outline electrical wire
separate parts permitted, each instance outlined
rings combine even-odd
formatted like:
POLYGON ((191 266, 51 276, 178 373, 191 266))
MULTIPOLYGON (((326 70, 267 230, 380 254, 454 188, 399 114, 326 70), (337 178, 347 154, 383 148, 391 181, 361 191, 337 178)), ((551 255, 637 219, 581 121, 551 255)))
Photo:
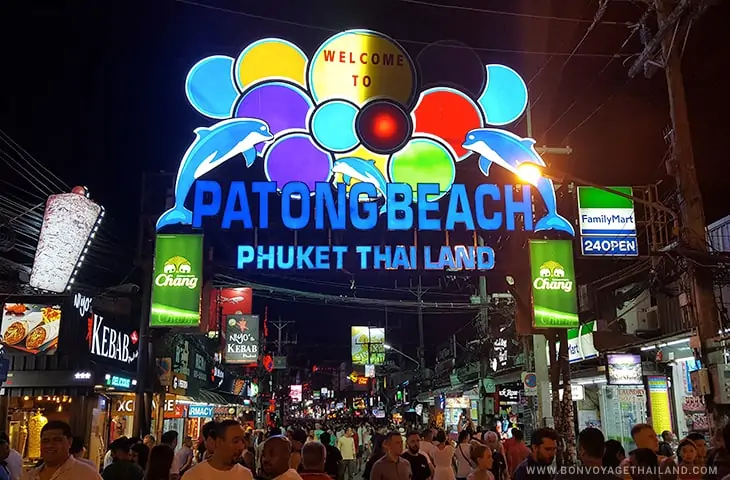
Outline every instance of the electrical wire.
MULTIPOLYGON (((444 9, 465 11, 473 13, 480 13, 492 15, 507 16, 539 20, 568 22, 577 23, 591 23, 591 21, 586 19, 571 17, 564 17, 544 15, 489 9, 456 5, 449 5, 418 0, 396 0, 405 3, 419 5, 429 7, 444 9)), ((606 25, 616 25, 623 26, 626 22, 610 21, 603 21, 599 24, 606 25)))
POLYGON ((580 122, 571 130, 565 136, 561 143, 561 144, 565 144, 573 134, 594 117, 601 109, 618 95, 622 90, 628 86, 630 79, 627 79, 624 83, 620 84, 607 98, 592 111, 580 122))
MULTIPOLYGON (((191 0, 175 0, 176 2, 188 5, 231 14, 267 21, 305 28, 325 31, 338 34, 341 30, 309 24, 254 14, 212 5, 202 3, 191 0)), ((475 51, 510 54, 539 55, 568 56, 571 52, 554 52, 506 49, 483 47, 473 47, 458 45, 442 45, 447 48, 464 49, 475 51)), ((400 38, 392 38, 400 43, 427 46, 432 45, 434 42, 400 38)), ((580 57, 607 58, 615 54, 593 53, 577 53, 573 56, 580 57)))

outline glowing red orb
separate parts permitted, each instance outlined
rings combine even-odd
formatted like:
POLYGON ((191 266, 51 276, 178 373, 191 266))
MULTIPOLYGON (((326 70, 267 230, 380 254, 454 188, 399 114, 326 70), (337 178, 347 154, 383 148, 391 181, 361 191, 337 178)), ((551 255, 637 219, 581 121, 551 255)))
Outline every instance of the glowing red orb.
POLYGON ((387 154, 398 150, 405 145, 412 132, 412 123, 409 115, 397 104, 387 101, 374 101, 362 108, 356 120, 357 132, 363 145, 374 152, 387 154))

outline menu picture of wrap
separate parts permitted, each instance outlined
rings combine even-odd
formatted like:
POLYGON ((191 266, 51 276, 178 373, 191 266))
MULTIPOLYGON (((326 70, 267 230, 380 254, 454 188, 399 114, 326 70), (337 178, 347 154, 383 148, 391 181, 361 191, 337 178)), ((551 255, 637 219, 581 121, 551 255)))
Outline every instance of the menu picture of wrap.
POLYGON ((0 326, 0 340, 6 347, 33 354, 53 354, 57 348, 61 317, 61 310, 59 306, 15 303, 7 303, 2 310, 2 322, 0 326))

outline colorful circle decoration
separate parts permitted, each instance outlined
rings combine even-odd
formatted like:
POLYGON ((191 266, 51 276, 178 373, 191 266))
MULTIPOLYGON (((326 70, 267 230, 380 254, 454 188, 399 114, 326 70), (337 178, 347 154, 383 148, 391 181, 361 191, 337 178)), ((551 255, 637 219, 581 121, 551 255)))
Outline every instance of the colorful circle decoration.
POLYGON ((264 39, 250 44, 235 58, 217 55, 202 59, 191 68, 185 83, 186 94, 192 106, 203 115, 213 119, 239 118, 260 120, 268 125, 273 138, 260 140, 255 151, 263 158, 265 175, 281 189, 288 182, 302 182, 312 190, 317 182, 345 183, 348 191, 358 181, 376 183, 381 196, 389 181, 412 185, 415 199, 419 183, 439 184, 438 199, 448 193, 455 179, 456 164, 473 154, 463 146, 467 133, 481 127, 506 125, 515 121, 524 113, 528 101, 526 84, 519 74, 507 66, 481 64, 477 54, 462 45, 440 44, 433 48, 426 47, 418 58, 425 65, 416 65, 402 46, 386 35, 368 30, 349 30, 335 35, 324 41, 310 58, 296 45, 281 39, 264 39), (470 64, 481 65, 482 73, 465 80, 466 89, 459 87, 453 69, 447 69, 439 81, 438 56, 450 53, 469 60, 470 64), (421 89, 417 78, 419 70, 424 76, 429 88, 421 89))

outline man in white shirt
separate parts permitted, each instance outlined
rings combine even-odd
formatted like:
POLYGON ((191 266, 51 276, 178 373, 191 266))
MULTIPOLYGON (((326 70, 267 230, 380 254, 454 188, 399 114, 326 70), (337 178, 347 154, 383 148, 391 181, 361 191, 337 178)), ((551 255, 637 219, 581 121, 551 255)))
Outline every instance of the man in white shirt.
POLYGON ((182 445, 175 454, 175 458, 176 462, 179 467, 179 472, 181 476, 192 466, 193 460, 192 442, 192 438, 188 436, 183 441, 182 445))
POLYGON ((437 449, 433 442, 433 429, 426 429, 422 435, 422 439, 419 445, 419 452, 425 455, 428 460, 430 465, 433 466, 434 464, 434 456, 437 449))
POLYGON ((39 480, 43 478, 52 478, 56 480, 101 480, 100 474, 88 465, 75 459, 70 453, 72 438, 70 425, 61 421, 50 421, 41 429, 41 455, 43 459, 42 465, 26 472, 21 476, 21 480, 39 480))
MULTIPOLYGON (((10 480, 19 480, 21 476, 23 468, 23 461, 22 457, 19 452, 11 448, 9 452, 8 458, 6 460, 8 470, 10 474, 10 480)), ((10 442, 8 434, 4 432, 0 432, 0 440, 4 441, 10 446, 10 442)))
POLYGON ((344 469, 344 480, 351 480, 355 474, 355 462, 356 454, 352 429, 348 427, 345 431, 344 436, 340 436, 337 441, 337 446, 341 453, 344 469))
POLYGON ((205 461, 198 464, 185 473, 184 480, 253 480, 252 472, 238 463, 244 450, 244 438, 245 432, 240 423, 234 420, 225 420, 216 424, 215 434, 209 436, 214 438, 214 454, 205 461))

